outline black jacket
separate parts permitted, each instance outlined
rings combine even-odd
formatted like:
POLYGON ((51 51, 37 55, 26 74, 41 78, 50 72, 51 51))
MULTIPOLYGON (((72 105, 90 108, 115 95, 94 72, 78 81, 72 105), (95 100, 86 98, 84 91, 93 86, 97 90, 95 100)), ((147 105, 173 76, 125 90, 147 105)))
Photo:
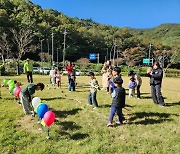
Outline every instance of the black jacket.
POLYGON ((162 68, 157 68, 159 69, 153 69, 152 71, 152 75, 149 74, 150 80, 150 85, 161 85, 163 76, 163 72, 162 68))
POLYGON ((125 107, 125 89, 122 87, 118 87, 116 88, 115 89, 115 96, 113 98, 112 102, 112 106, 124 108, 122 107, 125 107))

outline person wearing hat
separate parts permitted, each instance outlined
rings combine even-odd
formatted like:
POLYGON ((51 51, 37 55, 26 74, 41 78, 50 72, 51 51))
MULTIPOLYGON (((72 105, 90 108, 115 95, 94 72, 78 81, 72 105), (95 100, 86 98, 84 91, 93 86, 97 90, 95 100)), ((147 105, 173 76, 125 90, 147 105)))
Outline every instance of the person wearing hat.
POLYGON ((112 99, 113 97, 112 101, 111 110, 108 123, 107 126, 108 127, 114 126, 113 125, 113 119, 116 113, 118 116, 118 120, 116 120, 116 123, 121 125, 122 123, 123 125, 124 117, 122 112, 122 108, 126 107, 125 106, 125 89, 122 87, 123 81, 120 77, 114 79, 114 83, 116 87, 113 92, 112 95, 112 99))
POLYGON ((24 72, 27 76, 27 79, 29 83, 33 83, 33 76, 32 78, 33 66, 31 62, 30 64, 30 60, 28 57, 24 65, 24 72))
POLYGON ((20 101, 22 105, 24 113, 26 114, 24 115, 29 114, 35 115, 34 114, 33 108, 31 103, 32 99, 32 95, 36 92, 35 91, 41 90, 41 92, 44 88, 44 84, 43 83, 40 83, 36 84, 30 84, 23 88, 20 93, 20 101))
POLYGON ((94 73, 93 72, 89 72, 89 75, 88 75, 90 78, 90 87, 91 85, 90 90, 88 97, 88 105, 92 105, 93 103, 94 107, 93 109, 96 109, 98 107, 98 103, 96 98, 97 92, 97 90, 101 90, 100 89, 98 82, 95 77, 94 73))

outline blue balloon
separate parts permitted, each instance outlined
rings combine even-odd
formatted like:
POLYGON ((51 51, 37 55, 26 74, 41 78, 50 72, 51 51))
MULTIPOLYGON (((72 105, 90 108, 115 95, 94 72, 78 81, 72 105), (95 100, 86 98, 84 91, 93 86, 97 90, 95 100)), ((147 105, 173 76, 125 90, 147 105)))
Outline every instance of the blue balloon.
POLYGON ((43 118, 45 113, 48 111, 48 106, 45 104, 43 103, 39 105, 37 109, 37 114, 39 118, 43 118))

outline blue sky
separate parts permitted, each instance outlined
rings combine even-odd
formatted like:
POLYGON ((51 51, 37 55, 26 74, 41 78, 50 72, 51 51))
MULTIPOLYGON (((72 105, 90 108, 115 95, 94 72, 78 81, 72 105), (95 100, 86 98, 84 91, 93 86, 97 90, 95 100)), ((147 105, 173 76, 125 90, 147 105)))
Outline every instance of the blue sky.
POLYGON ((164 23, 180 23, 180 0, 30 0, 34 3, 40 6, 45 9, 52 9, 57 10, 61 12, 70 17, 76 17, 84 19, 91 18, 95 21, 102 24, 106 24, 120 27, 143 28, 149 28, 157 26, 164 23))

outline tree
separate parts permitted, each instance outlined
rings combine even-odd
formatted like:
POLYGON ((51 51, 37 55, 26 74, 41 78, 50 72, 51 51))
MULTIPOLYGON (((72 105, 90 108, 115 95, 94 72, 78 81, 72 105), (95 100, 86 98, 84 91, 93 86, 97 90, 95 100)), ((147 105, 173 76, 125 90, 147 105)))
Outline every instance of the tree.
POLYGON ((33 35, 32 30, 28 29, 22 29, 24 28, 20 29, 21 30, 17 31, 14 29, 11 30, 12 34, 13 32, 14 39, 13 37, 13 41, 17 46, 18 50, 17 57, 18 57, 17 62, 17 75, 19 75, 19 61, 23 55, 27 52, 30 52, 30 49, 33 49, 33 45, 31 44, 33 40, 33 35))
POLYGON ((7 38, 7 34, 5 33, 3 33, 0 38, 0 45, 1 55, 3 63, 5 63, 4 57, 5 51, 10 51, 11 46, 12 47, 9 42, 7 38))
POLYGON ((139 63, 141 62, 139 61, 141 61, 144 56, 145 58, 145 52, 144 54, 143 48, 139 47, 133 47, 135 48, 126 49, 123 53, 124 59, 127 65, 130 66, 134 66, 139 63))
POLYGON ((85 58, 81 58, 77 60, 77 65, 78 63, 81 67, 86 68, 89 64, 90 63, 89 59, 85 58))
POLYGON ((180 64, 180 52, 179 51, 175 51, 177 52, 174 52, 170 58, 169 62, 167 66, 164 71, 166 74, 167 69, 173 64, 180 64))

